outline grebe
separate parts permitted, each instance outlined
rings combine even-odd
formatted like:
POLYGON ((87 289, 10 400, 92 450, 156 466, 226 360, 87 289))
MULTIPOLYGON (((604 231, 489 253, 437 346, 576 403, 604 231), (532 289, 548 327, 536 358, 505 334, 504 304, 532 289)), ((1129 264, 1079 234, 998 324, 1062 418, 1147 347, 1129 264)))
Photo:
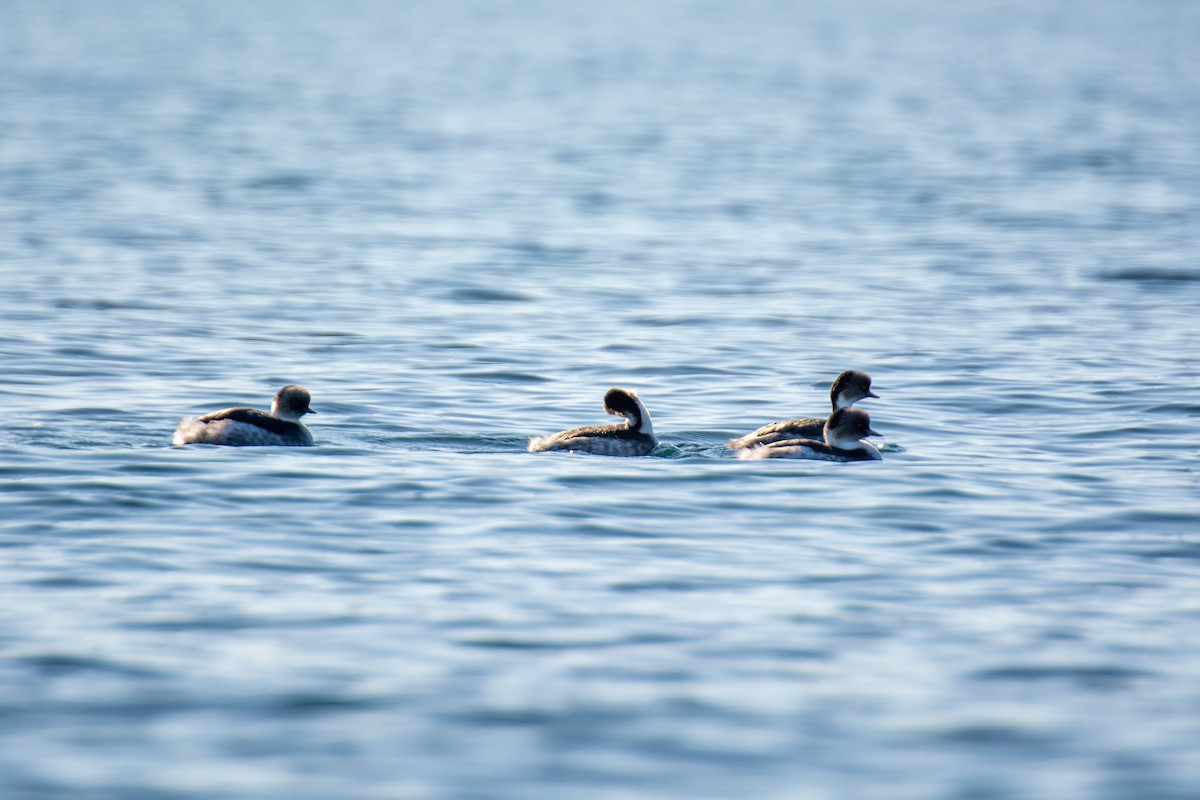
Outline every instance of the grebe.
POLYGON ((850 407, 835 410, 826 421, 823 432, 824 440, 802 439, 783 440, 742 450, 737 457, 750 459, 773 458, 797 458, 847 462, 852 461, 882 460, 882 454, 864 437, 881 435, 871 429, 869 415, 860 409, 850 407))
POLYGON ((581 427, 546 436, 530 439, 529 452, 556 451, 574 451, 613 456, 642 456, 652 451, 657 445, 650 416, 643 402, 634 391, 621 388, 612 388, 604 395, 604 409, 606 413, 626 418, 626 424, 581 427))
MULTIPOLYGON (((826 420, 817 418, 804 418, 770 423, 742 437, 729 440, 728 445, 736 450, 792 439, 821 439, 826 420)), ((851 406, 858 401, 868 397, 875 398, 880 397, 871 390, 871 377, 863 371, 847 370, 837 376, 830 389, 831 406, 834 411, 851 406)))
POLYGON ((313 446, 312 434, 299 420, 305 413, 317 413, 310 408, 311 395, 307 389, 294 385, 287 385, 280 389, 273 400, 270 413, 250 408, 230 408, 210 413, 194 419, 185 417, 179 424, 173 436, 173 445, 196 443, 235 446, 313 446))

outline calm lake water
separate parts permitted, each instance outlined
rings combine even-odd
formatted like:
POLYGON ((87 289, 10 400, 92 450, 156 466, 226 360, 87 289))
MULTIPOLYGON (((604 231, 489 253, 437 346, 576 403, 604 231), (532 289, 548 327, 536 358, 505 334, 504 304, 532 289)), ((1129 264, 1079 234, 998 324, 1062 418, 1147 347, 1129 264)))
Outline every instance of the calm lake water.
POLYGON ((1143 0, 583 3, 195 2, 9 0, 0 16, 0 797, 104 799, 672 798, 1129 799, 1200 797, 1200 3, 1143 0), (738 462, 723 442, 772 420, 823 413, 830 379, 846 367, 869 371, 882 398, 862 404, 885 437, 883 463, 738 462), (235 404, 265 407, 282 384, 312 389, 314 449, 170 447, 178 418, 235 404), (652 412, 662 445, 641 460, 524 452, 529 436, 605 421, 600 398, 610 386, 636 387, 652 412))

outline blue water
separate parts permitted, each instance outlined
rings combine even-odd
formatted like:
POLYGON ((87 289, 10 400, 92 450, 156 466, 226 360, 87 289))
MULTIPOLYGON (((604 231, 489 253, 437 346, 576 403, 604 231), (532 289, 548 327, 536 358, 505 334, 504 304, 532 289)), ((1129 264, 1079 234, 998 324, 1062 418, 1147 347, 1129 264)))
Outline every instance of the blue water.
POLYGON ((622 798, 1144 799, 1200 797, 1200 3, 1163 0, 768 2, 196 2, 8 0, 0 19, 0 798, 165 798, 622 798), (868 370, 882 399, 864 402, 885 442, 883 463, 738 462, 723 443, 768 421, 823 412, 830 378, 846 367, 868 370), (178 418, 230 405, 264 406, 289 381, 313 391, 315 449, 169 447, 178 418), (642 460, 524 452, 528 437, 605 420, 599 401, 609 386, 636 387, 652 412, 662 446, 642 460))

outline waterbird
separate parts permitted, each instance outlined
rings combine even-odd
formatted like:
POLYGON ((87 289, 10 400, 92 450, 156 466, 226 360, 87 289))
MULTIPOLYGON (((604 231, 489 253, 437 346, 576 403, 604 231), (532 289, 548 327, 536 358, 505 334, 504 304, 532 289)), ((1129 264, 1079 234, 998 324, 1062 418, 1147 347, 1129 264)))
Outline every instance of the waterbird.
MULTIPOLYGON (((821 439, 826 421, 822 418, 804 418, 769 423, 744 436, 728 440, 728 446, 736 450, 792 439, 821 439)), ((871 378, 867 373, 856 370, 846 370, 839 374, 831 385, 830 400, 833 411, 851 406, 865 398, 879 398, 871 389, 871 378)))
POLYGON ((255 409, 237 407, 220 410, 195 418, 183 418, 174 433, 173 444, 180 445, 195 443, 234 446, 313 446, 313 439, 309 429, 299 421, 304 414, 317 412, 310 408, 311 396, 307 389, 296 385, 288 385, 281 388, 274 397, 270 413, 255 409))
POLYGON ((772 458, 795 458, 847 462, 852 461, 883 460, 880 451, 864 437, 881 435, 872 430, 868 413, 860 409, 848 407, 834 410, 823 426, 823 440, 805 439, 793 439, 777 441, 741 450, 738 454, 739 458, 755 459, 772 458))
POLYGON ((528 448, 530 452, 555 451, 573 451, 615 456, 642 456, 652 451, 659 444, 654 434, 650 415, 644 404, 635 391, 622 388, 612 388, 605 393, 603 404, 606 413, 625 418, 626 423, 606 426, 585 426, 531 439, 528 448))

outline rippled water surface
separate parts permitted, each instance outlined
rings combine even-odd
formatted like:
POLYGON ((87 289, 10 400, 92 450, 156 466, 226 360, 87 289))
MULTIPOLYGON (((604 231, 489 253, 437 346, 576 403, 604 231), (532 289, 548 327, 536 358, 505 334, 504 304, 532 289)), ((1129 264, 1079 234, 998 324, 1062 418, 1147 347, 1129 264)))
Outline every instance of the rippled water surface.
POLYGON ((1188 2, 619 2, 277 3, 13 0, 0 6, 0 790, 3 798, 1194 798, 1200 791, 1200 5, 1188 2), (883 463, 739 462, 723 443, 769 420, 823 413, 832 376, 846 367, 870 371, 881 399, 863 403, 885 438, 883 463), (170 447, 178 418, 230 405, 267 406, 277 387, 294 381, 313 390, 315 449, 170 447), (599 401, 609 386, 636 387, 652 412, 662 445, 640 460, 524 451, 529 436, 605 421, 599 401))

